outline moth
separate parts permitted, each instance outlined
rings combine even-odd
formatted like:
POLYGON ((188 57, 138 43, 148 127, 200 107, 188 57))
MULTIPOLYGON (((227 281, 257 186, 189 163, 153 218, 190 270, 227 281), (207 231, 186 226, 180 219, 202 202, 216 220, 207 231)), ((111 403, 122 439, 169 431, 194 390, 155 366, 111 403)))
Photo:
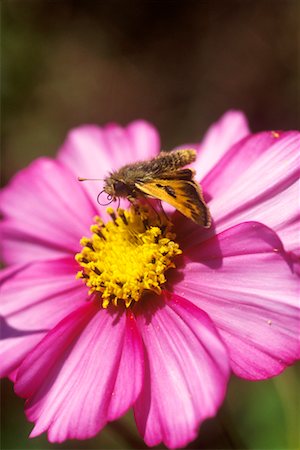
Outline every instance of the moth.
POLYGON ((203 198, 201 187, 194 179, 195 171, 189 168, 182 168, 196 160, 196 151, 192 149, 181 149, 168 152, 162 152, 156 157, 150 160, 138 162, 126 165, 116 171, 110 173, 104 180, 103 191, 108 194, 108 199, 114 201, 118 198, 126 198, 133 203, 140 198, 154 198, 165 202, 171 205, 188 218, 194 222, 206 228, 210 227, 211 221, 209 210, 203 198))

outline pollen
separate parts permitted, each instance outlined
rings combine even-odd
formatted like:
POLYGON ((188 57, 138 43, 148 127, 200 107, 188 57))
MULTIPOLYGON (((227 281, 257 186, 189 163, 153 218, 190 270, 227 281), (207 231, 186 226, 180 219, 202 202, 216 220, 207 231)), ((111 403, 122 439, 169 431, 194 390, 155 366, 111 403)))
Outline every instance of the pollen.
POLYGON ((176 235, 171 232, 172 224, 169 220, 163 220, 146 207, 138 206, 132 206, 129 210, 124 210, 120 208, 116 211, 111 208, 106 208, 111 220, 105 224, 100 217, 95 217, 95 223, 90 227, 91 237, 83 237, 80 242, 83 250, 75 256, 82 269, 77 275, 89 288, 89 294, 100 294, 103 308, 107 308, 110 303, 116 306, 122 301, 128 307, 141 299, 142 295, 149 290, 157 294, 161 293, 162 286, 166 281, 165 272, 171 268, 176 268, 173 259, 182 252, 175 241, 176 235))

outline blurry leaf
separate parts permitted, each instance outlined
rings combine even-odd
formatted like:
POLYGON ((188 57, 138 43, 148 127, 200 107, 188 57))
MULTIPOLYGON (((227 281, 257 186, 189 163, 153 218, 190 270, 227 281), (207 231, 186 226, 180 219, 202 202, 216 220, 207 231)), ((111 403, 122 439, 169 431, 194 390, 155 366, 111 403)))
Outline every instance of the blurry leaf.
POLYGON ((294 449, 299 448, 299 402, 300 382, 296 375, 299 365, 298 366, 289 368, 282 374, 276 378, 264 381, 252 382, 236 378, 232 378, 223 413, 226 421, 226 410, 229 414, 230 426, 234 426, 233 434, 237 433, 245 444, 248 449, 294 449))

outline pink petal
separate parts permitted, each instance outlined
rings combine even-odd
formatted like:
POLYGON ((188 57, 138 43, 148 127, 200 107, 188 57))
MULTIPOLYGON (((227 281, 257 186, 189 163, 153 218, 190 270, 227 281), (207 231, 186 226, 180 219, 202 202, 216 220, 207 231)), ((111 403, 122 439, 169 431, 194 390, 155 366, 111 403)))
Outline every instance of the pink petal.
POLYGON ((219 331, 229 350, 232 368, 237 375, 249 379, 262 379, 279 374, 286 366, 291 364, 300 357, 299 324, 299 282, 297 277, 293 274, 282 250, 282 245, 276 234, 266 227, 257 223, 243 223, 224 232, 199 245, 185 251, 186 265, 182 270, 182 280, 179 274, 174 286, 174 292, 185 297, 207 312, 219 331))
POLYGON ((2 339, 0 343, 1 376, 8 376, 10 372, 16 368, 27 354, 41 339, 44 335, 64 317, 84 302, 87 297, 87 289, 80 281, 74 278, 79 267, 73 259, 66 258, 64 259, 41 262, 36 262, 31 264, 15 266, 3 270, 1 276, 1 316, 3 321, 1 329, 2 339))
POLYGON ((168 448, 183 447, 197 436, 197 428, 204 419, 214 416, 224 397, 229 373, 228 354, 217 332, 209 318, 204 312, 178 296, 172 295, 165 294, 165 300, 151 299, 152 307, 145 315, 141 313, 137 318, 137 323, 143 338, 147 354, 145 372, 145 380, 141 394, 136 403, 134 409, 137 426, 147 445, 152 446, 163 442, 168 448))
POLYGON ((123 350, 119 364, 118 372, 112 396, 108 410, 108 420, 111 421, 120 416, 130 407, 137 398, 141 390, 144 373, 144 366, 143 347, 141 337, 136 324, 134 316, 128 312, 127 317, 126 330, 123 342, 123 350), (135 382, 131 382, 133 378, 135 382))
MULTIPOLYGON (((158 154, 160 147, 160 143, 158 134, 154 127, 146 122, 140 120, 131 123, 125 128, 115 124, 110 124, 102 128, 95 125, 90 125, 82 126, 70 132, 65 142, 58 155, 59 160, 72 171, 75 177, 98 178, 102 179, 108 176, 109 172, 117 169, 126 164, 132 163, 141 160, 152 158, 158 154)), ((82 184, 83 188, 88 194, 92 201, 96 202, 97 196, 102 189, 103 181, 97 182, 85 182, 82 184)))
POLYGON ((253 220, 258 221, 276 230, 283 241, 286 250, 294 250, 295 243, 299 246, 299 235, 294 227, 288 230, 286 228, 290 224, 299 221, 300 214, 299 209, 300 142, 300 134, 295 132, 282 133, 280 138, 268 137, 267 133, 260 134, 247 139, 232 149, 219 164, 218 173, 211 173, 203 183, 207 193, 212 197, 209 207, 216 226, 217 232, 244 221, 253 220))
POLYGON ((277 141, 272 132, 263 132, 254 135, 250 135, 232 145, 218 162, 207 174, 202 180, 201 183, 204 187, 210 198, 216 198, 232 187, 230 186, 235 183, 239 178, 243 178, 245 171, 277 141))
POLYGON ((282 132, 279 138, 274 137, 274 133, 266 132, 248 137, 231 148, 213 170, 201 181, 213 220, 213 225, 210 229, 206 230, 194 225, 191 221, 187 221, 177 214, 173 217, 178 234, 178 238, 183 248, 196 245, 206 240, 217 233, 245 221, 258 221, 274 229, 279 235, 283 242, 285 249, 289 251, 297 251, 299 247, 299 239, 298 226, 300 215, 299 205, 300 141, 300 134, 296 132, 282 132))
POLYGON ((24 361, 18 372, 15 388, 18 394, 27 398, 26 409, 28 419, 36 423, 30 437, 36 436, 47 430, 50 442, 61 442, 66 439, 86 439, 95 435, 107 422, 120 416, 132 405, 140 391, 142 380, 142 346, 133 317, 114 309, 103 310, 93 303, 88 303, 76 310, 57 325, 30 354, 24 361))
POLYGON ((197 172, 197 178, 200 180, 215 166, 222 157, 230 148, 234 144, 246 136, 250 133, 247 120, 245 116, 242 112, 233 110, 227 112, 215 123, 211 126, 205 135, 200 145, 200 148, 197 160, 195 164, 195 168, 197 172))
POLYGON ((77 179, 55 161, 44 158, 35 161, 27 168, 19 172, 13 179, 7 187, 2 190, 0 200, 5 221, 1 226, 4 258, 9 264, 56 257, 69 253, 73 254, 80 248, 79 241, 83 235, 89 233, 89 228, 96 211, 90 203, 81 188, 80 184, 77 179))
POLYGON ((9 374, 9 379, 14 383, 15 383, 17 375, 18 369, 14 370, 9 374))
POLYGON ((17 370, 19 366, 28 353, 38 344, 45 335, 45 331, 37 332, 30 332, 32 333, 21 332, 12 328, 8 328, 5 323, 1 323, 1 331, 0 354, 0 377, 11 377, 11 373, 17 370), (11 336, 16 335, 16 337, 5 337, 4 333, 8 335, 8 331, 11 336))

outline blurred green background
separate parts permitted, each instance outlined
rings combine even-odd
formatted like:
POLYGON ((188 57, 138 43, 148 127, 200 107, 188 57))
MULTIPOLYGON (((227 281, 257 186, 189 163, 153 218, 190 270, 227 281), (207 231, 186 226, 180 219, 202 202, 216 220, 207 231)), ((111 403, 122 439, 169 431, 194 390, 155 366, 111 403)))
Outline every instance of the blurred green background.
MULTIPOLYGON (((13 174, 39 155, 54 155, 69 129, 83 123, 103 123, 114 121, 124 124, 136 118, 145 118, 154 123, 161 132, 163 148, 167 149, 184 142, 199 141, 210 124, 231 107, 244 110, 254 131, 265 129, 294 129, 299 127, 299 0, 186 1, 104 0, 100 1, 68 0, 1 0, 2 30, 1 50, 2 62, 2 182, 6 183, 13 174)), ((299 392, 299 364, 275 379, 254 383, 232 378, 226 401, 218 416, 203 425, 199 437, 189 448, 300 449, 299 436, 300 411, 299 392)), ((27 438, 31 425, 26 422, 23 411, 23 401, 14 396, 11 384, 5 380, 2 384, 2 449, 98 449, 145 448, 137 433, 130 413, 115 424, 110 425, 95 439, 83 442, 72 441, 61 445, 50 445, 44 436, 31 440, 27 438)))

